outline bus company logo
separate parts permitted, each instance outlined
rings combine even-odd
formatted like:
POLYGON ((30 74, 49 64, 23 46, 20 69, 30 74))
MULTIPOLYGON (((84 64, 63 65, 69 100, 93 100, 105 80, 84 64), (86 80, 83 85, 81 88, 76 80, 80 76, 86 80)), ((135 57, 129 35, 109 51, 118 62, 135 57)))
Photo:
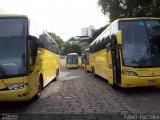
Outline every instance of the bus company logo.
POLYGON ((158 81, 155 79, 151 80, 148 80, 149 83, 156 83, 158 81))

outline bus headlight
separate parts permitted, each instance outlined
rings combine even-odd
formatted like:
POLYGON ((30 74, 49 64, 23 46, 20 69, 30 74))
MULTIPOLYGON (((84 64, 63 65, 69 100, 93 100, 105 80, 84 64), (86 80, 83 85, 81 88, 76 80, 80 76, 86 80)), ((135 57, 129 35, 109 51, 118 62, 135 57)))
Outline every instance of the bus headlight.
POLYGON ((27 87, 27 83, 18 83, 14 84, 8 84, 7 86, 9 90, 13 90, 22 89, 27 87))
POLYGON ((122 74, 129 76, 137 76, 137 74, 135 72, 131 71, 126 71, 122 70, 122 74))

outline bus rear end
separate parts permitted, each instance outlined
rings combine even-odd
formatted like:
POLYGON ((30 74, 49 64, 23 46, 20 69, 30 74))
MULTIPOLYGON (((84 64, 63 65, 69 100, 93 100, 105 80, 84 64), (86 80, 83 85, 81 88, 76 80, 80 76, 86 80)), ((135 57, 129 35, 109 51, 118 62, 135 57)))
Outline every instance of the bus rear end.
POLYGON ((76 53, 69 53, 71 54, 67 54, 66 63, 66 67, 69 68, 78 68, 79 67, 78 60, 78 54, 76 53))

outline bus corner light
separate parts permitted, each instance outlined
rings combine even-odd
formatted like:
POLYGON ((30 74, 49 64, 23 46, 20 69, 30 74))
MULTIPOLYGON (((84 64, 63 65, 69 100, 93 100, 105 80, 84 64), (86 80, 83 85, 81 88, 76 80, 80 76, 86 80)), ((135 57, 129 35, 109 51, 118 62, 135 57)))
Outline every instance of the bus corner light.
POLYGON ((120 31, 118 31, 116 35, 117 39, 117 43, 121 45, 122 43, 122 32, 120 31))

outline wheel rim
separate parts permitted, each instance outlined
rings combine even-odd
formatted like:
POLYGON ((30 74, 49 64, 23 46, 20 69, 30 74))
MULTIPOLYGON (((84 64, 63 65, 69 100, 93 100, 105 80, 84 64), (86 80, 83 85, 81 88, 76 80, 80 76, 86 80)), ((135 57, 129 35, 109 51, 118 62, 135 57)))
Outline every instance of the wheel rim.
POLYGON ((38 92, 38 98, 41 94, 41 83, 39 83, 38 87, 39 85, 38 92))

